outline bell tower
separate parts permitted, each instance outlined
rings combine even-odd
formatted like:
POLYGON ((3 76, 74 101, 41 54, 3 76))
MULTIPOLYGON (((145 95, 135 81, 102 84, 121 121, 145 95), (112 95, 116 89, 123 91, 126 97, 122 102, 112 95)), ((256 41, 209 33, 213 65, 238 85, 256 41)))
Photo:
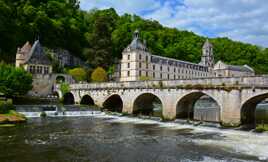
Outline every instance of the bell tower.
POLYGON ((214 59, 213 50, 213 46, 209 41, 208 39, 207 39, 203 46, 202 51, 202 56, 200 64, 204 66, 206 66, 210 68, 213 68, 214 66, 214 59))

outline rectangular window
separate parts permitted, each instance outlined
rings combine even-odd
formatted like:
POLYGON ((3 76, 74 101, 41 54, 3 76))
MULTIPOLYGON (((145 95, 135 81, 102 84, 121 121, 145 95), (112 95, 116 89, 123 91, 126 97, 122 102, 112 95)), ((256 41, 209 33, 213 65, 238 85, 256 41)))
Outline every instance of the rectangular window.
POLYGON ((153 70, 155 70, 155 65, 153 65, 153 70))
POLYGON ((48 74, 49 72, 48 71, 48 67, 44 67, 44 74, 48 74))
POLYGON ((168 73, 168 81, 170 77, 168 73))
POLYGON ((168 66, 168 71, 169 73, 170 69, 168 66))
POLYGON ((148 63, 146 63, 146 69, 148 69, 148 63))
POLYGON ((128 63, 128 68, 130 68, 130 63, 128 63))
POLYGON ((128 55, 128 60, 130 60, 130 55, 128 55))
POLYGON ((148 56, 146 56, 146 62, 148 62, 148 56))
POLYGON ((162 69, 162 64, 160 67, 160 71, 162 71, 163 67, 162 69))
POLYGON ((140 61, 142 59, 141 55, 140 53, 139 57, 140 61))
POLYGON ((143 75, 142 74, 141 70, 140 72, 139 70, 139 76, 143 75))
POLYGON ((146 71, 146 77, 148 77, 148 71, 146 71))
POLYGON ((129 78, 130 74, 130 71, 127 71, 127 75, 129 78))
POLYGON ((139 63, 139 68, 142 68, 142 63, 139 63))
POLYGON ((155 78, 155 72, 153 72, 153 78, 155 78))

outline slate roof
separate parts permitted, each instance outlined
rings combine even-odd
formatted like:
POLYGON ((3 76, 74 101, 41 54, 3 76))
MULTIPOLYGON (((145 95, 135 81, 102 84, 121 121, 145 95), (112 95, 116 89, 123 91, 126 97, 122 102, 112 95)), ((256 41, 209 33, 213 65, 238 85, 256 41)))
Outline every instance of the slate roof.
POLYGON ((203 48, 213 47, 213 46, 209 41, 207 38, 205 44, 204 42, 203 48))
POLYGON ((132 41, 128 47, 129 48, 132 50, 143 50, 147 51, 147 48, 145 44, 140 40, 139 36, 139 32, 137 29, 134 34, 134 37, 132 41))
POLYGON ((246 66, 248 65, 241 66, 231 65, 227 65, 227 68, 226 69, 234 71, 241 71, 250 72, 254 72, 254 70, 248 67, 246 66))
POLYGON ((46 55, 43 49, 43 48, 40 43, 39 40, 37 40, 32 47, 32 48, 29 54, 30 56, 29 60, 25 63, 32 64, 36 64, 47 65, 51 65, 51 62, 46 55))

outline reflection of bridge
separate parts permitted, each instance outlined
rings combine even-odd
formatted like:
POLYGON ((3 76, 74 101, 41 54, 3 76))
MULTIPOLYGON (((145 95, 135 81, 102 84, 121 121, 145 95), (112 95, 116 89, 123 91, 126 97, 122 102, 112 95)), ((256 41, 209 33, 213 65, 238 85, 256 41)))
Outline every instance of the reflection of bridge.
POLYGON ((220 78, 195 79, 191 80, 156 81, 127 82, 92 84, 71 84, 71 91, 68 95, 73 97, 74 102, 78 104, 82 101, 84 103, 93 103, 102 107, 114 107, 115 111, 122 111, 129 114, 135 113, 139 109, 152 106, 152 102, 156 97, 162 102, 162 115, 164 119, 172 120, 181 115, 180 112, 190 112, 186 110, 192 109, 196 101, 202 96, 206 95, 212 98, 220 107, 219 113, 214 113, 219 115, 219 117, 215 117, 218 121, 223 123, 237 125, 241 123, 248 123, 255 120, 255 114, 254 112, 257 104, 264 99, 268 97, 268 76, 256 76, 252 77, 220 78))

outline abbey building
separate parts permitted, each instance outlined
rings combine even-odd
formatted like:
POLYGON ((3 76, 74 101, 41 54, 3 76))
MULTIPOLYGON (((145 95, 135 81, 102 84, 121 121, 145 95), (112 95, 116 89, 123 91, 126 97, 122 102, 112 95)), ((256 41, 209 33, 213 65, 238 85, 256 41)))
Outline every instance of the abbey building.
POLYGON ((187 79, 196 78, 219 77, 226 77, 245 76, 249 76, 254 75, 254 70, 247 65, 241 66, 236 66, 223 64, 222 62, 218 62, 215 67, 214 61, 213 46, 208 40, 204 43, 202 51, 202 56, 201 60, 199 64, 194 63, 160 56, 154 55, 151 54, 146 46, 146 43, 142 42, 139 36, 139 32, 137 29, 134 34, 132 42, 126 47, 122 53, 122 59, 120 63, 120 68, 118 76, 120 81, 136 81, 145 79, 156 80, 168 80, 187 79))

